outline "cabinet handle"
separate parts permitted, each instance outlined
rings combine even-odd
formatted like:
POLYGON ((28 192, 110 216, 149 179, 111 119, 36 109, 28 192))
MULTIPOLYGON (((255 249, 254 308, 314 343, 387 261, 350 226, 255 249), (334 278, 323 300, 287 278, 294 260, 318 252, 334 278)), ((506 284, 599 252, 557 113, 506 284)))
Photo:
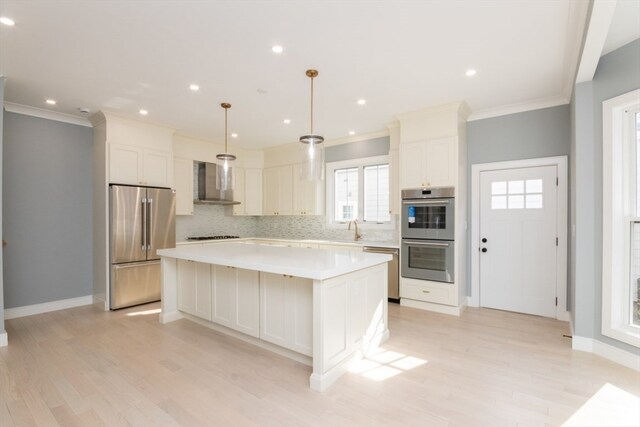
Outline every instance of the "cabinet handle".
POLYGON ((430 291, 426 290, 422 290, 423 293, 430 293, 430 291))

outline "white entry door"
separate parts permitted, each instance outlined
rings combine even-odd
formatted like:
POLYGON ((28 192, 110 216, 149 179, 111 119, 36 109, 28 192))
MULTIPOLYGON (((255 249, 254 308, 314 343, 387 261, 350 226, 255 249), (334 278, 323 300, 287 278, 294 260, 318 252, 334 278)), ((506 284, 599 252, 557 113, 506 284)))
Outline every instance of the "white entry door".
POLYGON ((488 171, 480 172, 480 306, 556 318, 557 220, 557 165, 525 168, 488 171))

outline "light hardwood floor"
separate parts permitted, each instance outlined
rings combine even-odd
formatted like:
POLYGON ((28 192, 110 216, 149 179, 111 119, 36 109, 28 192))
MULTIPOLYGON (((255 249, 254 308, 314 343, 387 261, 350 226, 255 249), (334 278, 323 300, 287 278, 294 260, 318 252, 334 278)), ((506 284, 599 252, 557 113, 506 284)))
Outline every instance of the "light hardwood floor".
MULTIPOLYGON (((562 425, 607 384, 636 400, 640 394, 640 374, 591 354, 571 351, 566 322, 486 309, 467 309, 460 318, 421 311, 390 304, 389 315, 391 337, 380 353, 360 363, 323 394, 309 390, 308 382, 311 368, 184 320, 165 325, 158 324, 157 304, 104 313, 91 305, 7 321, 10 345, 0 350, 0 426, 209 426, 487 426, 562 425)), ((616 411, 615 402, 603 410, 616 411)), ((605 414, 613 424, 616 414, 605 414)))

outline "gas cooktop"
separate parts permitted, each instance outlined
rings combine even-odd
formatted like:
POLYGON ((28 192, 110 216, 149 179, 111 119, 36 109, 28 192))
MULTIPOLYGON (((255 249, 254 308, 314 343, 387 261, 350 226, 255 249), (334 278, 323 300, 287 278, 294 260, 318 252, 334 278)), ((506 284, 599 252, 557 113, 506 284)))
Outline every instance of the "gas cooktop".
POLYGON ((232 239, 236 239, 240 237, 238 236, 224 235, 219 235, 217 236, 199 236, 187 237, 187 240, 195 240, 199 241, 202 240, 213 240, 232 239))

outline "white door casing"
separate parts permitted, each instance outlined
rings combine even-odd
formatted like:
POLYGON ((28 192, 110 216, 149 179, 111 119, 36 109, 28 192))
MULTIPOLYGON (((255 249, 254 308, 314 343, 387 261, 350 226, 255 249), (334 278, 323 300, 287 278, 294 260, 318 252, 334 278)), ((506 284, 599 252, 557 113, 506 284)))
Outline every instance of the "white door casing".
MULTIPOLYGON (((471 221, 471 294, 468 298, 468 306, 479 307, 481 303, 480 277, 481 273, 481 255, 485 255, 479 250, 483 247, 481 240, 481 204, 480 199, 481 173, 488 171, 493 171, 524 168, 534 168, 544 166, 555 166, 557 170, 556 203, 556 231, 558 242, 555 251, 556 260, 555 265, 555 273, 556 295, 558 299, 554 317, 560 320, 569 321, 569 313, 567 309, 567 268, 568 254, 567 250, 568 238, 567 228, 568 218, 568 161, 567 156, 552 157, 480 164, 472 164, 471 221)), ((488 252, 493 247, 487 246, 488 252)))
POLYGON ((557 227, 556 223, 557 193, 556 187, 557 166, 540 166, 542 167, 483 171, 480 178, 480 306, 555 318, 556 313, 557 227))

